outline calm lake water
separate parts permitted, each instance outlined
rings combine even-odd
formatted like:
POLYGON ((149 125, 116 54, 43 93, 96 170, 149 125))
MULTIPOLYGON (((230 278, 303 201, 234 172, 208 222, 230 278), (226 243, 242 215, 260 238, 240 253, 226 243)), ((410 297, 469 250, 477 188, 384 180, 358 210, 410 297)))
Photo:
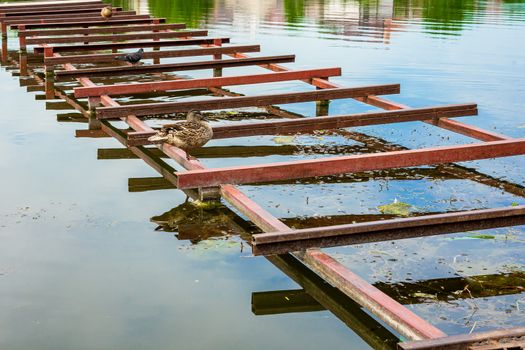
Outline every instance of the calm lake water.
MULTIPOLYGON (((26 86, 35 82, 10 75, 13 67, 5 66, 0 71, 0 341, 1 349, 262 349, 367 349, 371 347, 390 347, 394 340, 375 324, 369 344, 357 334, 348 314, 367 319, 347 300, 333 296, 347 310, 337 317, 299 289, 321 288, 326 298, 332 296, 310 276, 312 283, 301 287, 264 257, 254 257, 237 235, 253 228, 224 208, 209 212, 186 205, 183 193, 173 189, 151 190, 166 187, 155 172, 141 160, 134 159, 112 138, 75 138, 75 130, 87 128, 73 111, 58 102, 41 101, 42 92, 27 92, 26 86)), ((388 98, 415 107, 470 102, 478 102, 480 115, 460 120, 518 138, 525 135, 525 1, 420 0, 408 1, 347 1, 137 0, 112 3, 209 31, 211 36, 232 38, 232 44, 261 44, 261 55, 296 54, 296 63, 285 65, 294 68, 343 67, 343 76, 331 79, 346 86, 401 83, 401 94, 388 98)), ((525 325, 525 227, 515 227, 325 250, 334 257, 449 334, 525 325)), ((457 176, 431 167, 274 185, 242 186, 242 190, 272 213, 296 228, 383 218, 378 207, 398 200, 409 204, 412 215, 525 204, 525 198, 504 191, 498 181, 491 186, 457 176)), ((320 157, 324 155, 375 151, 392 144, 411 148, 474 142, 470 139, 420 123, 406 123, 355 129, 374 138, 372 145, 353 140, 342 134, 282 138, 264 137, 212 141, 209 147, 238 146, 229 149, 230 156, 202 158, 209 167, 320 157), (237 156, 239 151, 252 156, 237 156)), ((525 156, 462 164, 495 178, 524 186, 525 156)), ((312 90, 306 83, 286 83, 231 87, 233 91, 248 94, 312 90)), ((329 114, 369 111, 374 108, 349 100, 332 101, 329 114)), ((315 103, 280 106, 306 116, 315 116, 315 103)), ((225 76, 264 71, 256 68, 224 69, 225 76)), ((14 53, 17 48, 15 33, 10 33, 9 46, 14 53)), ((210 71, 194 71, 191 76, 210 76, 210 71)), ((158 100, 172 100, 186 96, 172 95, 158 100)), ((203 98, 206 93, 194 92, 192 98, 203 98)))

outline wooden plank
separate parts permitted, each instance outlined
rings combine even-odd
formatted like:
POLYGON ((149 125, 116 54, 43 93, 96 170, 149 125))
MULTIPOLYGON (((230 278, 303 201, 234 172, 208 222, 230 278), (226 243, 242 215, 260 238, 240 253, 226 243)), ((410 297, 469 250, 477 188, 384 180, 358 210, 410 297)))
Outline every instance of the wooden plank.
MULTIPOLYGON (((39 23, 52 20, 61 20, 66 19, 71 20, 74 18, 80 18, 78 19, 87 18, 94 18, 101 19, 100 8, 96 8, 92 9, 88 9, 83 11, 79 11, 67 13, 55 14, 29 15, 31 14, 17 16, 1 17, 0 15, 0 21, 5 22, 9 25, 14 24, 35 23, 39 23)), ((114 12, 112 18, 119 16, 125 16, 136 15, 136 11, 120 11, 123 9, 119 7, 120 8, 113 8, 114 12)))
MULTIPOLYGON (((311 132, 317 130, 325 130, 372 125, 415 121, 428 120, 447 117, 447 118, 473 115, 477 115, 477 104, 457 104, 459 105, 438 106, 423 108, 410 108, 403 110, 372 112, 348 115, 319 117, 303 119, 285 120, 266 122, 228 125, 224 126, 217 126, 212 129, 214 133, 213 138, 217 139, 241 137, 267 135, 292 134, 304 132, 311 132)), ((128 145, 134 146, 151 144, 147 139, 156 133, 146 133, 132 132, 128 134, 128 145)))
MULTIPOLYGON (((240 52, 260 52, 260 45, 233 45, 235 46, 212 47, 189 49, 154 51, 146 51, 143 55, 143 60, 147 59, 160 58, 186 57, 193 56, 202 56, 240 52)), ((114 58, 123 54, 121 53, 112 53, 108 54, 97 54, 73 55, 44 58, 44 65, 55 65, 69 63, 89 63, 114 62, 114 58)))
POLYGON ((257 234, 253 236, 252 247, 254 255, 280 254, 292 251, 303 250, 314 247, 327 247, 403 239, 436 235, 499 227, 513 226, 525 223, 525 205, 513 207, 465 211, 376 221, 301 229, 287 232, 277 232, 257 234))
POLYGON ((525 139, 514 139, 512 140, 494 141, 474 144, 428 148, 413 150, 388 152, 371 154, 334 157, 320 159, 231 167, 206 170, 198 170, 178 173, 178 188, 182 189, 187 188, 206 187, 226 183, 233 184, 250 183, 339 174, 383 169, 458 162, 525 154, 525 139))
MULTIPOLYGON (((498 339, 507 338, 516 338, 525 336, 525 327, 518 327, 514 328, 467 334, 456 335, 435 339, 398 343, 398 349, 405 350, 465 350, 469 349, 469 346, 479 342, 497 341, 498 339)), ((499 348, 505 348, 504 346, 499 348)))
MULTIPOLYGON (((83 28, 65 29, 25 30, 21 30, 17 33, 19 37, 44 36, 49 36, 78 35, 101 34, 109 34, 135 32, 150 32, 156 30, 160 31, 165 30, 174 30, 185 29, 186 25, 182 23, 172 23, 170 24, 151 24, 141 25, 117 26, 94 28, 83 28)), ((60 57, 52 57, 56 59, 60 57)))
POLYGON ((209 110, 246 107, 255 106, 265 106, 273 104, 283 104, 348 98, 356 96, 363 96, 369 94, 390 94, 399 92, 399 84, 369 86, 349 88, 329 89, 314 91, 275 94, 241 97, 221 98, 197 101, 183 102, 171 102, 151 104, 140 104, 125 106, 101 108, 97 109, 97 118, 104 119, 116 118, 131 114, 139 116, 171 113, 180 112, 187 112, 194 109, 201 110, 209 110))
MULTIPOLYGON (((3 21, 13 29, 18 29, 18 25, 25 25, 27 29, 31 25, 52 25, 56 23, 63 23, 67 24, 74 23, 82 21, 82 22, 93 23, 102 21, 100 14, 96 15, 97 14, 91 15, 87 14, 82 17, 72 16, 68 16, 64 15, 59 18, 50 17, 49 19, 44 18, 40 19, 10 19, 3 21)), ((146 19, 152 18, 148 15, 138 15, 134 14, 128 15, 119 15, 115 14, 115 16, 103 21, 107 23, 112 23, 116 21, 123 20, 146 19)))
POLYGON ((74 93, 77 98, 93 96, 108 95, 120 95, 140 93, 155 91, 162 91, 226 86, 237 85, 243 85, 286 81, 293 80, 310 79, 314 77, 320 77, 341 76, 341 68, 321 68, 319 69, 314 69, 250 75, 233 76, 183 80, 143 83, 108 85, 104 86, 75 88, 74 93))
POLYGON ((55 75, 57 79, 84 76, 94 77, 97 76, 111 76, 139 74, 180 71, 197 70, 215 68, 223 68, 256 65, 265 62, 294 62, 295 55, 284 55, 282 56, 266 56, 248 59, 239 59, 199 61, 195 62, 174 63, 162 64, 126 66, 99 68, 93 68, 79 69, 75 71, 56 71, 55 75))
POLYGON ((49 37, 27 38, 26 45, 45 44, 64 43, 87 42, 85 43, 94 42, 105 42, 110 41, 115 42, 127 40, 157 39, 171 38, 208 36, 208 31, 204 30, 199 30, 197 31, 183 31, 169 32, 147 33, 142 33, 114 35, 85 36, 69 37, 49 37))
MULTIPOLYGON (((161 23, 165 22, 165 18, 147 18, 150 16, 142 16, 137 19, 120 19, 122 18, 111 19, 107 21, 102 20, 98 21, 85 20, 83 21, 61 22, 36 23, 32 24, 24 24, 25 29, 38 28, 49 28, 72 27, 92 27, 107 26, 129 24, 138 24, 153 23, 158 20, 161 23)), ((13 25, 10 29, 18 29, 18 25, 13 25)))
MULTIPOLYGON (((208 39, 182 39, 176 40, 154 41, 138 41, 130 42, 108 43, 97 44, 75 45, 47 46, 52 48, 54 53, 64 52, 87 51, 119 49, 139 48, 148 47, 170 47, 192 45, 210 44, 217 39, 210 38, 208 39)), ((45 47, 41 46, 34 46, 34 53, 43 53, 45 47)), ((218 38, 224 43, 229 43, 229 38, 218 38)), ((67 71, 72 75, 77 71, 67 71)), ((96 68, 92 70, 96 72, 96 68)), ((64 75, 66 75, 66 71, 64 71, 64 75)), ((80 71, 87 71, 85 70, 77 70, 80 71)), ((119 68, 125 68, 124 66, 119 68)))

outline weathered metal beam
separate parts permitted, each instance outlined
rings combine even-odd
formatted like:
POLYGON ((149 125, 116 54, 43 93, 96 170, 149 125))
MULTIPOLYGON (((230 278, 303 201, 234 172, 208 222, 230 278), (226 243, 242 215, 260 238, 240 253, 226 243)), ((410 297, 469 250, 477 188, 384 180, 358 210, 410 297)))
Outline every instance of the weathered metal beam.
MULTIPOLYGON (((151 24, 139 25, 119 26, 103 27, 81 28, 67 29, 23 30, 18 31, 18 37, 29 37, 50 36, 79 35, 102 34, 128 33, 133 32, 148 32, 156 30, 174 30, 185 29, 186 25, 182 23, 173 23, 169 24, 151 24)), ((58 56, 53 58, 59 58, 58 56)))
POLYGON ((398 343, 398 349, 403 350, 467 350, 477 343, 484 343, 490 345, 494 345, 494 349, 506 349, 505 342, 498 343, 498 340, 505 339, 508 344, 513 338, 517 338, 525 336, 525 327, 518 327, 514 328, 468 334, 464 334, 433 339, 405 342, 398 343))
POLYGON ((381 85, 347 88, 329 89, 304 92, 287 93, 263 95, 212 99, 208 100, 184 102, 173 102, 150 104, 140 104, 125 106, 105 108, 101 108, 97 110, 97 117, 101 119, 116 118, 130 114, 139 116, 161 114, 180 112, 187 112, 194 109, 201 110, 209 110, 255 106, 265 106, 273 104, 283 104, 348 98, 358 96, 364 96, 370 94, 392 94, 399 93, 399 84, 391 84, 389 85, 381 85))
POLYGON ((308 250, 308 251, 296 253, 306 265, 313 269, 323 278, 349 296, 358 303, 380 317, 398 332, 411 339, 419 339, 438 338, 446 336, 444 332, 431 325, 421 318, 355 274, 331 257, 317 250, 308 250))
MULTIPOLYGON (((11 29, 18 29, 19 26, 23 25, 27 28, 31 26, 38 25, 42 25, 44 26, 58 24, 62 23, 66 24, 70 24, 78 22, 95 23, 102 21, 101 17, 100 15, 92 16, 87 15, 83 17, 78 17, 72 16, 71 18, 67 18, 68 16, 57 18, 52 17, 48 19, 45 18, 41 19, 25 19, 11 20, 11 19, 4 21, 11 29)), ((132 14, 130 15, 119 15, 112 17, 103 22, 110 23, 116 22, 122 20, 143 20, 153 18, 148 15, 140 15, 132 14)))
POLYGON ((315 69, 248 75, 219 77, 156 82, 129 84, 108 85, 104 86, 75 88, 74 93, 77 98, 93 96, 108 95, 120 95, 140 93, 155 91, 162 91, 186 89, 229 86, 234 85, 243 85, 285 81, 307 79, 319 77, 341 76, 341 68, 321 68, 315 69))
MULTIPOLYGON (((212 47, 189 49, 155 51, 144 51, 142 60, 148 59, 181 57, 202 56, 240 52, 260 52, 260 45, 231 45, 233 46, 217 47, 212 47)), ((69 63, 89 63, 114 62, 114 58, 122 55, 122 53, 110 53, 106 54, 96 54, 74 55, 63 56, 44 58, 44 65, 55 65, 69 63)), ((102 29, 100 28, 92 28, 95 29, 102 29)))
MULTIPOLYGON (((100 14, 100 9, 94 8, 96 9, 90 9, 86 11, 82 11, 67 13, 58 14, 26 15, 3 17, 0 16, 0 22, 5 22, 9 25, 16 25, 35 23, 39 23, 49 21, 56 21, 77 19, 91 19, 96 18, 99 20, 102 18, 100 14)), ((122 11, 122 8, 113 8, 114 12, 112 18, 117 17, 128 16, 132 16, 136 15, 136 11, 122 11)))
POLYGON ((55 72, 57 79, 84 76, 94 77, 99 76, 111 76, 154 73, 159 72, 167 72, 180 71, 235 67, 255 65, 266 62, 292 62, 296 59, 294 55, 284 55, 282 56, 265 56, 248 59, 215 60, 190 62, 131 66, 125 66, 102 68, 95 68, 79 69, 76 71, 59 71, 55 72))
MULTIPOLYGON (((211 38, 207 39, 182 39, 176 40, 154 41, 140 41, 128 42, 106 43, 95 44, 77 45, 71 45, 49 46, 54 50, 52 51, 57 53, 64 52, 89 51, 115 49, 142 48, 145 47, 170 47, 192 45, 211 44, 215 39, 211 38)), ((44 50, 44 46, 34 46, 34 53, 42 53, 44 50)), ((229 42, 229 38, 219 38, 222 42, 227 43, 229 42)), ((85 72, 90 70, 87 69, 79 70, 77 70, 85 72)), ((94 67, 92 70, 96 72, 98 70, 94 67)), ((100 71, 106 68, 98 68, 100 71)), ((119 67, 123 69, 127 67, 119 67)), ((63 72, 65 76, 66 71, 63 72)))
POLYGON ((69 37, 47 37, 27 38, 26 43, 27 45, 59 43, 92 42, 105 42, 110 41, 115 42, 127 40, 157 39, 186 37, 191 36, 196 37, 209 35, 207 30, 187 31, 179 31, 161 32, 143 33, 108 35, 103 35, 93 36, 93 35, 69 37))
MULTIPOLYGON (((81 12, 88 12, 99 11, 107 5, 102 3, 95 3, 93 4, 77 5, 72 7, 70 6, 57 6, 53 9, 48 8, 38 9, 38 8, 30 10, 26 9, 20 9, 16 11, 12 10, 8 12, 5 12, 0 9, 0 20, 3 18, 8 18, 20 16, 31 16, 53 14, 65 14, 81 12)), ((122 7, 113 7, 114 10, 122 10, 122 7)))
POLYGON ((103 4, 103 2, 98 0, 90 0, 88 1, 68 1, 46 2, 25 2, 22 4, 18 2, 16 3, 4 4, 0 5, 0 13, 8 13, 29 10, 55 9, 60 6, 62 8, 76 8, 84 6, 103 4))
POLYGON ((192 188, 204 186, 211 186, 226 183, 233 184, 250 183, 336 174, 412 166, 437 164, 484 159, 525 154, 525 139, 514 139, 512 140, 496 141, 474 144, 428 148, 413 150, 335 157, 311 160, 240 166, 183 172, 178 172, 178 188, 192 188))
MULTIPOLYGON (((456 117, 473 115, 477 115, 477 104, 457 104, 459 105, 438 106, 423 108, 409 108, 405 110, 399 110, 363 113, 344 116, 331 116, 302 119, 287 120, 267 122, 219 126, 213 128, 214 133, 213 138, 217 139, 264 135, 291 134, 305 132, 371 125, 414 121, 429 120, 447 117, 456 117)), ((146 140, 156 132, 144 133, 132 132, 128 134, 128 145, 146 145, 152 143, 146 140)), ((273 73, 276 74, 282 74, 287 72, 273 73)))
POLYGON ((449 233, 519 225, 525 223, 525 206, 517 206, 515 207, 487 209, 437 214, 377 221, 302 229, 285 232, 264 233, 254 235, 252 241, 252 248, 254 255, 280 254, 291 251, 296 251, 316 247, 326 247, 404 239, 449 233))
MULTIPOLYGON (((102 20, 87 20, 81 21, 59 22, 38 23, 28 24, 23 24, 25 29, 38 28, 49 28, 72 27, 100 27, 116 25, 133 24, 142 24, 158 22, 161 23, 165 22, 165 18, 152 18, 147 15, 140 15, 139 19, 125 19, 119 18, 111 19, 106 21, 102 20)), ((18 29, 19 25, 12 25, 10 29, 18 29)))

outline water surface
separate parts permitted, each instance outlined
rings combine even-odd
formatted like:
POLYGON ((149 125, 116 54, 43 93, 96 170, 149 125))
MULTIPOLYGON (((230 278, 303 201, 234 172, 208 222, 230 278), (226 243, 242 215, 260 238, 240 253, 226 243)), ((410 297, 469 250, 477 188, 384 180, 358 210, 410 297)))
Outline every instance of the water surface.
MULTIPOLYGON (((116 140, 75 138, 75 130, 87 128, 68 110, 52 110, 60 106, 36 99, 42 92, 26 92, 27 81, 14 77, 7 68, 0 71, 0 174, 0 309, 0 345, 6 349, 169 349, 258 349, 371 348, 354 331, 316 301, 295 290, 302 289, 264 257, 254 258, 238 236, 255 229, 224 207, 209 213, 184 204, 185 196, 165 184, 144 162, 115 149, 121 147, 116 140), (307 308, 299 312, 285 303, 304 297, 307 308), (280 310, 278 314, 267 314, 269 309, 280 310)), ((525 1, 274 1, 152 0, 112 3, 211 31, 209 35, 231 37, 234 44, 261 44, 261 55, 297 54, 296 63, 285 65, 292 68, 343 67, 343 75, 331 80, 346 86, 400 83, 402 93, 388 98, 414 107, 469 102, 479 103, 480 115, 460 120, 514 137, 523 137, 525 125, 525 44, 525 1)), ((449 334, 525 325, 525 285, 524 228, 515 227, 326 250, 330 254, 449 334)), ((378 207, 396 200, 411 204, 411 215, 525 204, 523 197, 503 191, 500 185, 489 186, 430 167, 266 185, 241 186, 244 192, 294 228, 387 218, 378 207)), ((306 135, 287 140, 268 137, 215 140, 208 145, 230 156, 201 158, 206 167, 246 164, 378 151, 393 144, 410 148, 474 142, 467 138, 417 122, 353 129, 376 138, 371 145, 342 134, 306 135)), ((523 186, 524 156, 464 163, 484 174, 523 186)), ((231 87, 233 91, 248 94, 312 90, 306 83, 286 83, 231 87)), ((330 104, 330 115, 375 110, 352 100, 339 100, 330 104)), ((306 116, 316 116, 314 103, 280 106, 306 116)), ((259 73, 265 70, 254 68, 224 69, 224 75, 259 73)), ((153 98, 163 100, 206 98, 206 93, 153 98)), ((17 50, 15 34, 10 33, 9 49, 17 50)), ((190 76, 211 76, 209 71, 191 71, 190 76)), ((334 297, 353 312, 351 302, 334 297)), ((134 103, 147 97, 122 100, 134 103)))

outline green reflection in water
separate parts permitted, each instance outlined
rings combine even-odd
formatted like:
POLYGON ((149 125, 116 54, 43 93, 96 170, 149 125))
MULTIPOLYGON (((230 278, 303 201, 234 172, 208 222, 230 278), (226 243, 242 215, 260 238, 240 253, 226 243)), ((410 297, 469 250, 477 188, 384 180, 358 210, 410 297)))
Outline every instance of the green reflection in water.
POLYGON ((148 4, 152 15, 159 17, 165 17, 171 20, 175 20, 186 23, 188 27, 197 27, 201 25, 203 21, 205 22, 214 8, 215 4, 215 0, 173 0, 169 1, 161 0, 148 0, 148 4))

